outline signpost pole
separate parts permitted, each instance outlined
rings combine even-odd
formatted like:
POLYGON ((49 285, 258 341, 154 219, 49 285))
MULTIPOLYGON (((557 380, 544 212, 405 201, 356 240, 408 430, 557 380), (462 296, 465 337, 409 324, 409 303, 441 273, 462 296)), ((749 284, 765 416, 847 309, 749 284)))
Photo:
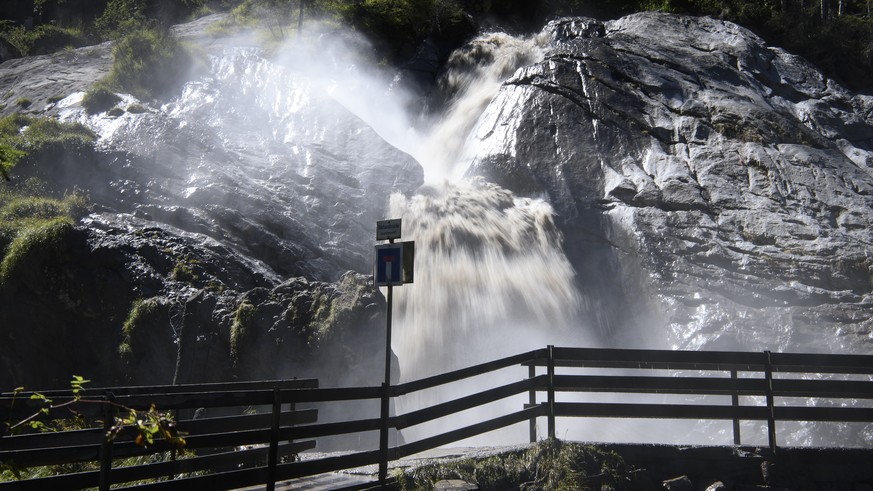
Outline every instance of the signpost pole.
POLYGON ((387 476, 389 452, 390 407, 392 318, 393 304, 393 286, 401 286, 405 283, 413 283, 414 257, 414 242, 402 242, 394 245, 394 240, 400 238, 401 232, 401 219, 377 221, 376 241, 388 240, 389 244, 376 246, 376 261, 374 271, 374 285, 387 287, 386 337, 385 360, 385 375, 382 387, 381 412, 380 445, 379 479, 383 488, 387 486, 387 476))
MULTIPOLYGON (((387 296, 386 329, 386 347, 385 370, 385 379, 384 379, 386 386, 390 386, 391 362, 391 339, 392 333, 393 287, 390 283, 387 287, 387 296)), ((388 276, 389 282, 395 279, 391 277, 391 272, 389 271, 385 273, 388 276)), ((394 243, 394 239, 390 239, 388 243, 392 244, 394 243)), ((401 260, 398 258, 394 260, 401 260)))
POLYGON ((388 464, 389 430, 390 389, 391 357, 391 343, 392 293, 393 287, 389 285, 387 288, 387 325, 386 348, 385 371, 385 378, 382 387, 383 391, 381 403, 381 414, 382 424, 380 434, 380 450, 381 456, 379 470, 379 479, 383 486, 386 484, 388 464))
MULTIPOLYGON (((380 452, 379 479, 383 487, 387 484, 388 456, 390 393, 389 395, 391 367, 391 344, 393 287, 389 284, 387 287, 386 340, 385 363, 385 377, 382 386, 381 415, 382 425, 380 431, 380 452)), ((390 271, 388 273, 390 282, 390 271)))

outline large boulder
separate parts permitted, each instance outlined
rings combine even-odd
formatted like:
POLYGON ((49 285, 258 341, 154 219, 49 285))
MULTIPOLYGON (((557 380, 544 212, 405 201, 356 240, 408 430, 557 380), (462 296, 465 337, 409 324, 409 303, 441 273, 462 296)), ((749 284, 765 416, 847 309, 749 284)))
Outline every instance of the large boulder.
POLYGON ((770 46, 746 29, 719 20, 644 12, 606 23, 582 18, 556 20, 545 29, 550 41, 544 60, 522 69, 506 82, 481 118, 474 134, 468 174, 481 175, 524 196, 545 196, 554 208, 581 291, 588 299, 590 323, 612 342, 626 346, 659 344, 684 349, 754 349, 870 352, 873 323, 873 274, 871 212, 873 208, 873 98, 848 92, 802 59, 770 46))

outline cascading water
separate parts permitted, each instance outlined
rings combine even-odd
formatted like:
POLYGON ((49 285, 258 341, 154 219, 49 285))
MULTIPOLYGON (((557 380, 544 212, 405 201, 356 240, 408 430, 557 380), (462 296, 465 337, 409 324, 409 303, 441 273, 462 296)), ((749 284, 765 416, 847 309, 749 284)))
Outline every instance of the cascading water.
POLYGON ((575 323, 581 300, 574 286, 574 272, 561 249, 561 238, 552 220, 552 209, 544 201, 515 197, 511 192, 478 179, 427 188, 410 198, 394 194, 390 204, 391 216, 402 216, 404 235, 416 240, 416 284, 398 292, 398 328, 394 346, 399 357, 402 379, 411 380, 543 346, 559 335, 565 335, 575 323))
MULTIPOLYGON (((379 218, 403 218, 403 240, 416 240, 416 283, 396 289, 394 343, 402 382, 551 344, 596 346, 597 336, 587 334, 583 314, 595 310, 577 289, 577 274, 565 255, 552 206, 543 199, 522 197, 482 179, 464 178, 466 155, 477 152, 476 141, 468 137, 501 85, 514 71, 542 60, 544 45, 538 38, 520 39, 497 33, 482 36, 452 58, 443 86, 451 101, 443 115, 425 129, 411 129, 420 118, 406 113, 404 93, 386 77, 374 78, 349 61, 327 56, 308 56, 291 46, 295 58, 273 62, 256 49, 232 47, 214 55, 210 74, 194 82, 172 103, 137 114, 85 116, 72 97, 60 104, 72 108, 64 117, 85 122, 100 132, 103 143, 151 158, 156 167, 111 184, 119 199, 117 208, 135 217, 177 227, 188 233, 204 234, 264 263, 264 276, 273 281, 295 275, 331 280, 344 269, 369 269, 374 224, 379 218), (410 194, 422 178, 418 166, 396 148, 414 157, 424 168, 425 186, 410 194), (391 194, 398 187, 406 192, 391 194)), ((585 433, 559 433, 559 437, 662 442, 678 435, 665 425, 631 424, 588 425, 585 433)), ((402 413, 447 398, 400 400, 402 413)), ((708 426, 690 440, 707 441, 708 426)), ((510 376, 514 381, 524 376, 518 369, 510 376)), ((527 401, 512 400, 511 411, 527 401)), ((514 110, 510 100, 500 111, 514 110)), ((527 436, 516 431, 516 441, 527 436)))
POLYGON ((414 196, 392 195, 388 215, 403 218, 403 238, 416 241, 416 284, 397 293, 398 328, 393 347, 399 358, 401 379, 410 380, 484 361, 483 355, 492 358, 543 345, 550 334, 563 335, 577 320, 581 299, 574 286, 574 272, 562 251, 561 234, 554 225, 551 206, 541 199, 518 198, 505 189, 479 179, 464 179, 461 163, 470 131, 505 79, 517 69, 542 59, 542 40, 537 38, 520 39, 501 33, 484 34, 451 57, 441 87, 453 97, 443 117, 433 125, 419 147, 410 151, 425 167, 426 185, 414 196), (495 346, 494 336, 520 341, 495 346))
MULTIPOLYGON (((426 184, 414 196, 392 195, 387 215, 403 219, 403 239, 416 241, 416 283, 396 290, 396 329, 392 346, 398 358, 401 381, 412 380, 553 344, 578 343, 583 334, 576 328, 583 299, 575 287, 575 272, 563 252, 562 237, 553 220, 553 209, 544 199, 520 198, 507 190, 479 178, 464 178, 463 156, 474 149, 468 137, 479 118, 504 81, 518 69, 542 59, 542 39, 518 39, 502 33, 485 34, 452 56, 441 86, 452 98, 446 111, 416 147, 408 150, 424 166, 426 184)), ((398 408, 405 413, 446 400, 447 394, 429 393, 401 399, 398 408)), ((428 434, 429 427, 405 431, 405 435, 414 439, 428 434)), ((451 396, 478 389, 474 383, 461 387, 453 386, 451 396)), ((489 436, 489 441, 518 441, 518 431, 512 437, 489 436)), ((470 421, 485 419, 494 408, 485 407, 470 421)), ((524 402, 515 399, 501 403, 515 409, 524 402)))

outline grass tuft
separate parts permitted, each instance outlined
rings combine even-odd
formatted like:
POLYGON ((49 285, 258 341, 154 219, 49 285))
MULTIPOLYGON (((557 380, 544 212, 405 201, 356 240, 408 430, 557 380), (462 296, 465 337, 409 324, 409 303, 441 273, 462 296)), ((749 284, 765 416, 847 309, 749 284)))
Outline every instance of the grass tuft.
POLYGON ((471 458, 448 462, 431 464, 407 470, 397 477, 401 490, 433 490, 435 483, 441 480, 457 479, 476 484, 481 491, 514 489, 535 490, 550 490, 625 489, 631 487, 632 470, 618 454, 602 450, 595 446, 569 442, 554 439, 541 441, 524 450, 512 451, 482 458, 471 458))
POLYGON ((122 99, 104 85, 99 83, 90 88, 85 94, 82 100, 82 104, 87 114, 92 115, 108 111, 116 105, 122 99))
POLYGON ((230 355, 233 366, 238 366, 241 359, 242 346, 245 342, 247 336, 251 335, 252 323, 254 319, 257 309, 248 299, 244 299, 235 312, 230 332, 230 355))

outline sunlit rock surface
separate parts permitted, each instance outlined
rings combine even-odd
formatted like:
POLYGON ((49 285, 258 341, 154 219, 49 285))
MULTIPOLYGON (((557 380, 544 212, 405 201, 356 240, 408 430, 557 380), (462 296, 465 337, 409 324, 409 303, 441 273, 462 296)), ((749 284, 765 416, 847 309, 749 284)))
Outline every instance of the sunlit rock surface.
POLYGON ((713 19, 646 13, 604 23, 587 19, 558 19, 545 29, 551 40, 544 61, 517 71, 491 103, 468 142, 468 174, 484 176, 522 195, 546 197, 554 208, 583 295, 588 299, 591 324, 615 344, 645 346, 655 344, 684 349, 727 349, 870 352, 873 305, 873 170, 873 98, 850 93, 802 60, 770 45, 743 28, 713 19))
MULTIPOLYGON (((384 357, 372 353, 385 345, 371 330, 384 327, 384 301, 362 273, 370 271, 376 220, 383 219, 388 198, 393 192, 409 193, 422 183, 420 164, 382 139, 370 126, 330 96, 330 71, 355 71, 347 59, 336 60, 327 46, 318 53, 325 62, 317 66, 293 57, 305 49, 291 44, 267 56, 248 39, 212 39, 205 30, 219 18, 214 16, 175 29, 178 36, 200 44, 205 62, 175 98, 163 101, 141 101, 123 93, 114 110, 88 115, 81 104, 84 91, 112 68, 109 44, 48 56, 17 59, 0 64, 0 92, 33 99, 31 114, 81 122, 99 135, 96 151, 22 163, 10 173, 13 187, 35 176, 58 194, 76 187, 87 191, 94 209, 74 230, 64 234, 52 250, 34 249, 26 261, 41 268, 0 285, 1 378, 14 384, 40 388, 67 385, 69 374, 82 373, 100 384, 135 383, 192 383, 213 380, 318 376, 326 384, 375 384, 382 378, 384 357), (135 300, 149 300, 157 313, 134 319, 140 342, 132 348, 126 329, 135 300), (253 316, 241 325, 238 313, 245 303, 253 316)), ((16 112, 9 103, 2 112, 16 112)))

